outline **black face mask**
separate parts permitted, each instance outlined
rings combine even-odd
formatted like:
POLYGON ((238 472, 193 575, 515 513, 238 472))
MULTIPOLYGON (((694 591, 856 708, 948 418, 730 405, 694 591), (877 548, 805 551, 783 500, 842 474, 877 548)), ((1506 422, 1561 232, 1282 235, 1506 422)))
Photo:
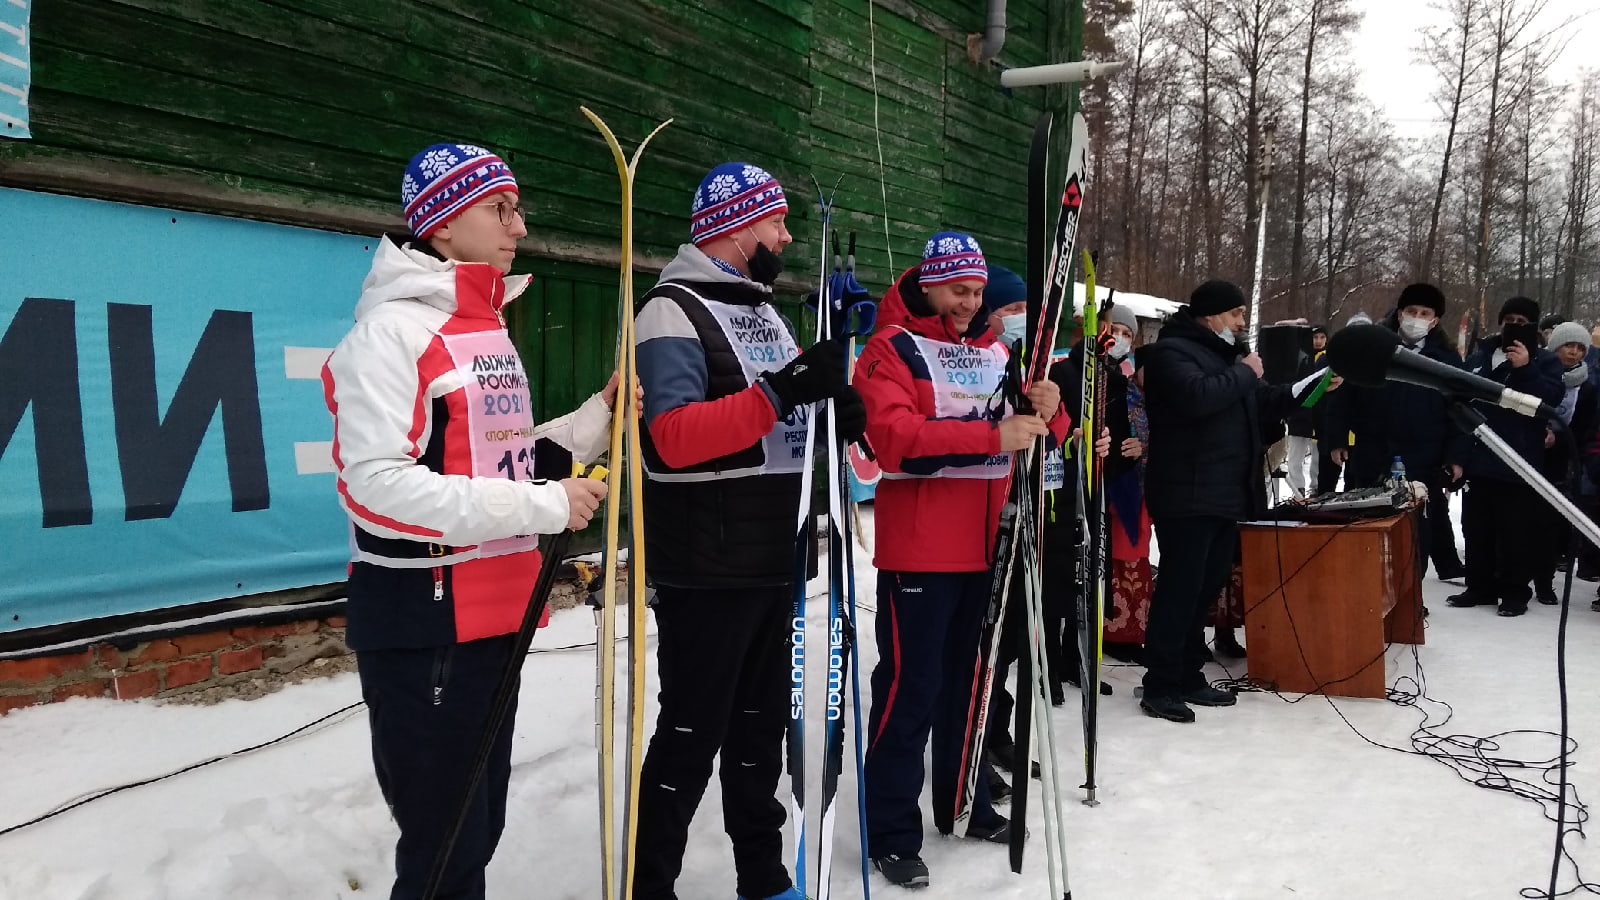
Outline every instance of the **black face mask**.
POLYGON ((763 243, 758 241, 757 246, 753 253, 747 260, 750 280, 771 287, 785 270, 782 258, 771 250, 763 243))

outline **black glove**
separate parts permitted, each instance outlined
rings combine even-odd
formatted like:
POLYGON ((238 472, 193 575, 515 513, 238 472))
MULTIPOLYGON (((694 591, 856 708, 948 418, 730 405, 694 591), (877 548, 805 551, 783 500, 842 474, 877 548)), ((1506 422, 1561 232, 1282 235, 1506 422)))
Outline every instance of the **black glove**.
POLYGON ((835 397, 847 386, 845 375, 845 345, 843 339, 830 339, 819 342, 776 371, 765 373, 761 377, 778 397, 782 408, 778 410, 779 418, 785 417, 795 407, 835 397))
POLYGON ((841 392, 833 398, 833 408, 835 412, 835 424, 836 436, 845 444, 856 443, 863 438, 867 421, 867 413, 862 399, 857 390, 847 384, 841 392))

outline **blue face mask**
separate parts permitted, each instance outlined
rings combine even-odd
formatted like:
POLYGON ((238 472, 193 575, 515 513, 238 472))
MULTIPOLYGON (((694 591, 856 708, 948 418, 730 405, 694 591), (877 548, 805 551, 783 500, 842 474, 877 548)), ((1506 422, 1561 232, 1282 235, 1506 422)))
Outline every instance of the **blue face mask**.
POLYGON ((1002 326, 1002 331, 999 337, 1000 341, 1009 347, 1025 339, 1026 329, 1026 314, 1015 314, 1000 317, 1000 322, 1002 326))

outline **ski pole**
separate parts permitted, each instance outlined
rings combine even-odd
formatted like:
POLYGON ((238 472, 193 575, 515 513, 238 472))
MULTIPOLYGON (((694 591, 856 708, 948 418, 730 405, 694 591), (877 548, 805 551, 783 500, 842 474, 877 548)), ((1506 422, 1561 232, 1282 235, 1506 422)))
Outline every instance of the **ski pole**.
MULTIPOLYGON (((489 714, 448 831, 436 854, 422 896, 423 900, 435 900, 451 856, 470 809, 472 796, 482 779, 511 702, 518 686, 521 667, 547 605, 555 580, 555 574, 573 536, 573 531, 569 529, 552 536, 513 648, 493 698, 489 714)), ((604 466, 596 466, 585 475, 582 465, 574 464, 572 477, 584 477, 604 482, 608 474, 604 466)))

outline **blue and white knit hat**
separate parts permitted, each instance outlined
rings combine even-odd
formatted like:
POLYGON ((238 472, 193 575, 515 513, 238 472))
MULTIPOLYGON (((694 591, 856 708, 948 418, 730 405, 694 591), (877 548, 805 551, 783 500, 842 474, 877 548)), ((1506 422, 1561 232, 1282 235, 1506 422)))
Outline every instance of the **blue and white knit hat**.
POLYGON ((401 194, 405 217, 413 234, 422 239, 426 239, 483 197, 500 192, 519 194, 517 183, 508 165, 499 157, 481 147, 465 144, 436 144, 418 153, 407 167, 402 181, 401 194))
POLYGON ((988 279, 986 262, 978 242, 970 236, 959 232, 940 232, 932 237, 926 244, 919 272, 919 284, 925 286, 961 280, 975 280, 986 283, 988 279))
POLYGON ((781 186, 764 169, 747 163, 729 162, 712 169, 704 178, 695 193, 692 207, 691 240, 698 246, 718 237, 735 232, 760 220, 787 211, 787 202, 781 186))

